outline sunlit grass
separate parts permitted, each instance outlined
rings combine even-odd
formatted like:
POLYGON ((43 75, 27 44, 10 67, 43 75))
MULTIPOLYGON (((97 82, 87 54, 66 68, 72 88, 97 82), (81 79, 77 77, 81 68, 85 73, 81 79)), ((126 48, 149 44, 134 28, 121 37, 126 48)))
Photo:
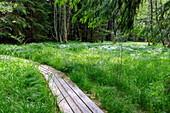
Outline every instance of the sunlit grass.
POLYGON ((102 104, 108 112, 137 112, 141 111, 158 112, 168 112, 168 96, 169 92, 167 87, 170 70, 169 61, 170 63, 169 53, 170 49, 164 48, 160 45, 154 46, 147 46, 147 43, 143 42, 135 42, 118 43, 114 45, 110 42, 98 43, 90 43, 70 42, 67 44, 63 44, 52 42, 45 43, 34 43, 23 45, 0 45, 0 54, 10 55, 24 58, 33 60, 41 63, 50 65, 59 70, 64 72, 68 74, 73 81, 82 89, 87 91, 95 95, 102 103, 102 104), (117 66, 120 66, 120 62, 118 62, 118 58, 120 58, 120 44, 124 45, 123 46, 123 54, 122 59, 123 63, 122 68, 122 74, 117 89, 116 84, 116 78, 117 66))
POLYGON ((0 113, 24 113, 28 112, 47 113, 54 113, 58 109, 55 99, 50 91, 50 89, 48 88, 44 78, 34 66, 33 64, 18 59, 14 60, 10 59, 0 59, 0 113))

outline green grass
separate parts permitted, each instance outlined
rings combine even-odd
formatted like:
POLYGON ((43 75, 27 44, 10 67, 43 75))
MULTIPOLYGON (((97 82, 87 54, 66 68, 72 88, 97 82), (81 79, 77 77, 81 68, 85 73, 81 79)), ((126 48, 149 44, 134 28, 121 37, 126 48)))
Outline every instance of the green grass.
POLYGON ((117 66, 121 66, 118 62, 118 58, 120 53, 120 48, 119 44, 114 45, 110 42, 98 43, 90 43, 70 42, 66 44, 62 44, 53 42, 48 42, 44 43, 32 43, 24 45, 0 45, 0 54, 9 55, 29 59, 36 61, 40 63, 46 64, 66 73, 81 89, 87 91, 95 96, 99 100, 100 100, 104 108, 109 112, 118 112, 116 113, 124 112, 128 113, 135 112, 142 112, 146 111, 151 112, 169 112, 168 106, 169 98, 168 84, 170 71, 170 66, 169 64, 170 60, 169 55, 170 49, 164 48, 160 45, 154 46, 147 46, 146 47, 147 43, 133 42, 129 42, 123 43, 123 55, 122 59, 123 63, 122 68, 122 74, 117 88, 116 85, 116 74, 117 66))
POLYGON ((54 112, 56 108, 58 109, 55 99, 50 91, 44 78, 36 68, 32 64, 28 62, 24 62, 23 60, 1 59, 0 60, 0 113, 50 113, 54 113, 54 112))

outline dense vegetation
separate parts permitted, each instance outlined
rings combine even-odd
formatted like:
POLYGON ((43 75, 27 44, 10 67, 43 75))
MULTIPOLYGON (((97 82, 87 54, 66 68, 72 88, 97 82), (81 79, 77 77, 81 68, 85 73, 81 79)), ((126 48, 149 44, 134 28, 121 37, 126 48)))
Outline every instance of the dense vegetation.
POLYGON ((23 61, 23 60, 4 59, 0 59, 0 112, 3 113, 12 113, 27 112, 52 113, 56 110, 57 106, 54 98, 50 90, 46 85, 45 79, 43 77, 37 69, 31 63, 23 61))
POLYGON ((123 46, 122 67, 120 61, 120 48, 119 44, 114 45, 110 42, 98 43, 88 43, 70 42, 67 44, 63 44, 50 42, 48 43, 35 43, 23 45, 0 45, 0 54, 10 55, 24 58, 33 60, 41 63, 50 65, 57 69, 67 73, 70 78, 82 89, 87 91, 95 95, 102 103, 105 109, 109 112, 138 112, 142 111, 157 112, 168 112, 169 110, 168 106, 169 92, 168 84, 170 67, 169 62, 170 62, 169 55, 170 50, 160 45, 147 47, 147 43, 137 43, 131 42, 121 43, 123 46), (121 72, 120 80, 116 86, 117 74, 121 72))
POLYGON ((23 43, 36 41, 36 42, 40 41, 51 40, 51 37, 49 40, 50 34, 50 30, 52 30, 50 16, 51 12, 50 8, 51 8, 49 4, 46 3, 48 2, 42 2, 42 0, 36 0, 32 1, 28 0, 4 0, 0 2, 0 42, 7 43, 17 43, 15 42, 23 43))
MULTIPOLYGON (((0 0, 0 55, 7 55, 19 57, 36 61, 40 63, 47 64, 59 70, 64 72, 83 90, 94 95, 102 104, 105 109, 109 112, 125 112, 129 113, 134 112, 169 112, 169 88, 170 60, 169 56, 170 38, 169 33, 170 31, 169 16, 170 1, 166 0, 0 0)), ((6 60, 0 60, 0 83, 4 90, 0 90, 0 111, 10 112, 25 111, 31 112, 31 110, 39 112, 53 112, 54 106, 52 105, 53 101, 51 95, 45 85, 46 85, 38 71, 29 64, 22 61, 6 60), (16 79, 20 82, 16 83, 11 77, 16 79), (8 104, 5 103, 4 98, 8 100, 8 104), (15 102, 16 109, 12 108, 15 102), (40 98, 40 94, 45 96, 40 98), (7 109, 7 104, 11 108, 7 109), (13 84, 5 84, 9 82, 13 84), (15 100, 13 96, 17 97, 15 100), (33 107, 35 103, 35 109, 33 107), (33 83, 34 85, 29 85, 33 83), (27 95, 31 93, 32 95, 27 95)))
POLYGON ((164 46, 164 48, 167 44, 169 48, 170 47, 169 28, 170 28, 169 23, 169 8, 170 2, 167 0, 150 0, 150 2, 144 2, 138 11, 138 12, 135 18, 134 29, 132 30, 133 34, 133 40, 136 41, 141 40, 145 41, 144 40, 148 41, 148 44, 149 46, 151 41, 154 44, 158 44, 156 43, 162 42, 162 43, 164 46))
POLYGON ((89 42, 95 42, 107 40, 108 41, 114 41, 114 44, 119 38, 123 41, 147 41, 149 46, 151 42, 155 44, 162 42, 165 47, 168 46, 170 47, 169 30, 169 6, 170 2, 167 0, 105 0, 101 1, 95 0, 45 0, 36 0, 32 1, 28 0, 5 0, 2 2, 0 2, 0 31, 1 29, 0 38, 1 42, 18 42, 22 43, 29 42, 50 41, 48 40, 58 41, 66 43, 68 39, 69 40, 73 40, 89 42), (10 40, 13 39, 13 41, 10 40))

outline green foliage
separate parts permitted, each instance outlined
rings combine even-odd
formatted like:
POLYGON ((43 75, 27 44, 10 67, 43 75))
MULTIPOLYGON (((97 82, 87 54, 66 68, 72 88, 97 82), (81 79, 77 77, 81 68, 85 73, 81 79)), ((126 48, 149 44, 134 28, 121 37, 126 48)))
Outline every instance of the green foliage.
POLYGON ((34 43, 23 45, 0 45, 0 54, 3 54, 15 56, 33 60, 41 63, 50 65, 59 70, 67 73, 68 76, 82 89, 87 91, 96 96, 102 103, 105 109, 109 112, 129 112, 127 113, 136 112, 168 112, 168 99, 169 91, 168 86, 170 65, 169 64, 169 49, 160 45, 154 46, 147 46, 146 47, 147 43, 134 43, 132 42, 122 43, 123 47, 123 56, 122 75, 120 79, 120 83, 118 85, 119 88, 117 90, 116 83, 116 74, 117 66, 119 66, 118 59, 120 51, 120 48, 118 44, 113 45, 111 42, 97 43, 88 43, 70 42, 67 44, 63 44, 57 43, 50 42, 46 43, 34 43))
MULTIPOLYGON (((64 4, 72 8, 68 8, 68 9, 67 12, 69 12, 68 10, 72 9, 74 10, 71 10, 71 18, 73 25, 74 28, 69 28, 72 29, 67 31, 74 31, 73 35, 77 34, 78 40, 92 42, 103 41, 105 36, 113 34, 115 35, 118 29, 119 31, 126 32, 132 28, 134 19, 133 19, 136 14, 136 10, 141 2, 142 0, 135 1, 133 0, 127 0, 129 1, 121 0, 101 0, 103 1, 93 0, 55 0, 55 4, 59 7, 58 13, 59 19, 60 20, 62 16, 60 14, 59 10, 62 11, 62 7, 64 4), (111 25, 108 24, 108 21, 111 21, 111 25), (107 25, 110 26, 108 30, 107 25), (87 36, 90 34, 92 36, 87 36), (107 31, 109 32, 104 32, 107 31)), ((70 38, 75 37, 77 40, 76 36, 70 36, 70 38)), ((58 27, 59 31, 60 30, 62 28, 58 27)), ((61 21, 59 24, 60 25, 61 21)))
POLYGON ((28 112, 54 113, 55 110, 58 109, 54 98, 53 95, 50 90, 47 86, 47 84, 45 80, 38 70, 38 69, 34 67, 34 65, 28 62, 18 59, 15 60, 11 59, 1 59, 0 57, 0 87, 1 85, 0 94, 0 113, 28 112))
POLYGON ((144 1, 142 5, 140 7, 138 11, 137 18, 135 22, 134 29, 139 29, 141 30, 137 32, 133 32, 134 34, 138 34, 138 36, 139 38, 144 37, 145 39, 147 38, 151 40, 154 44, 156 43, 163 42, 167 42, 166 46, 167 45, 168 45, 170 39, 168 38, 169 36, 169 27, 170 27, 168 23, 169 23, 169 19, 168 15, 169 15, 168 9, 169 11, 169 6, 170 2, 166 0, 154 0, 156 1, 152 1, 153 5, 153 25, 152 23, 153 30, 151 30, 150 17, 151 19, 150 10, 150 5, 149 1, 144 1))
POLYGON ((0 2, 0 12, 3 14, 11 12, 13 12, 13 11, 17 6, 16 2, 14 5, 12 2, 7 3, 9 2, 0 2))
POLYGON ((12 2, 8 1, 10 0, 6 0, 2 2, 0 2, 0 12, 1 16, 0 17, 0 31, 1 29, 0 38, 1 42, 5 42, 6 41, 8 42, 9 39, 14 39, 15 41, 13 42, 25 43, 23 42, 32 41, 37 41, 51 40, 48 38, 49 32, 51 29, 51 23, 49 17, 49 16, 51 13, 50 9, 50 5, 46 3, 46 1, 43 2, 39 0, 29 1, 31 0, 15 0, 12 2))
POLYGON ((114 30, 119 29, 123 31, 126 31, 132 27, 134 15, 136 14, 136 10, 141 2, 142 1, 138 1, 130 0, 128 2, 123 0, 108 0, 100 1, 90 0, 87 2, 86 0, 82 0, 81 6, 82 5, 80 10, 74 15, 73 20, 74 22, 79 14, 81 17, 80 21, 84 23, 88 20, 89 22, 89 27, 95 28, 96 27, 100 25, 108 20, 113 19, 113 22, 117 20, 118 24, 117 28, 114 30))

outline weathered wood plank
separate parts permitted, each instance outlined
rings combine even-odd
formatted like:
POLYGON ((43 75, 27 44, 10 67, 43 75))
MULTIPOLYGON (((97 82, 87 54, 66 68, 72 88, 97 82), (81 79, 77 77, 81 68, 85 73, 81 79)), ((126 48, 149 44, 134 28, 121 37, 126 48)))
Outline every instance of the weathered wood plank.
MULTIPOLYGON (((56 79, 54 75, 52 75, 52 78, 55 83, 62 94, 64 98, 65 96, 65 100, 66 100, 68 104, 71 108, 73 111, 73 112, 78 113, 82 113, 82 112, 79 107, 75 104, 74 99, 73 101, 71 97, 70 99, 70 96, 67 92, 62 86, 58 80, 56 79)), ((47 74, 51 74, 49 71, 45 70, 44 70, 40 67, 42 70, 42 71, 47 72, 49 73, 47 74)))
MULTIPOLYGON (((62 79, 56 74, 55 74, 58 79, 59 77, 59 81, 62 81, 61 85, 62 84, 66 84, 64 83, 68 84, 64 86, 68 87, 68 86, 71 88, 65 88, 70 91, 71 90, 72 90, 71 93, 75 92, 73 93, 75 93, 74 96, 76 94, 79 98, 79 100, 80 98, 82 102, 89 108, 91 112, 98 113, 103 113, 103 111, 95 104, 80 90, 77 86, 77 85, 74 84, 74 86, 72 82, 71 84, 67 81, 65 81, 62 79)), ((49 66, 46 66, 42 68, 48 68, 48 70, 46 70, 52 73, 50 70, 51 69, 47 67, 49 66)))
MULTIPOLYGON (((89 110, 90 108, 92 112, 97 113, 104 113, 101 109, 88 98, 76 85, 69 84, 70 88, 72 88, 72 89, 79 97, 79 98, 83 99, 82 100, 86 105, 87 107, 88 105, 89 110)), ((67 81, 66 83, 68 84, 67 81)))
POLYGON ((67 93, 65 89, 63 88, 62 87, 60 83, 59 85, 59 82, 54 78, 56 77, 52 76, 53 79, 55 83, 56 83, 60 90, 63 95, 70 106, 72 108, 73 112, 79 113, 82 112, 74 102, 67 93))
MULTIPOLYGON (((52 89, 51 90, 53 91, 53 95, 54 93, 57 97, 57 102, 61 112, 62 111, 65 113, 73 113, 72 109, 70 107, 61 93, 57 87, 58 86, 53 85, 52 87, 51 85, 52 89)), ((49 81, 53 81, 53 84, 55 84, 53 80, 52 79, 49 81)), ((50 86, 50 82, 49 85, 50 86)))
MULTIPOLYGON (((70 107, 66 101, 63 96, 54 82, 53 79, 50 79, 49 82, 49 86, 54 95, 58 96, 57 97, 57 102, 61 112, 62 111, 65 113, 73 113, 72 109, 70 107)), ((49 77, 49 75, 42 71, 40 67, 39 69, 40 71, 44 76, 49 77)))
POLYGON ((58 76, 55 77, 58 79, 58 80, 63 86, 67 91, 72 98, 82 111, 84 113, 91 113, 92 112, 85 104, 75 93, 65 82, 65 81, 58 76))

